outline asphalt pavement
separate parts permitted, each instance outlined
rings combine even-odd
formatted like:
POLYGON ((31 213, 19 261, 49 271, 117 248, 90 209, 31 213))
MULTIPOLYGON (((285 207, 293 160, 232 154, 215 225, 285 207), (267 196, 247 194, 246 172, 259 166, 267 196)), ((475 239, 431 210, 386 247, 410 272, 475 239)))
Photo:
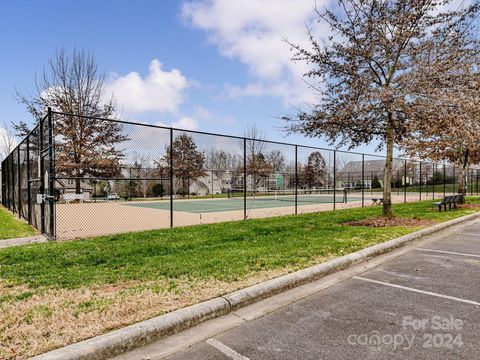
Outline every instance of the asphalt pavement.
POLYGON ((293 297, 297 291, 297 298, 282 305, 282 300, 265 300, 263 304, 214 320, 140 349, 121 355, 117 359, 221 360, 296 359, 480 359, 480 222, 476 221, 439 234, 427 241, 416 243, 399 255, 392 256, 379 265, 371 264, 367 271, 359 270, 336 275, 336 281, 326 279, 316 285, 318 291, 302 297, 298 293, 308 288, 308 284, 297 290, 290 290, 293 297))

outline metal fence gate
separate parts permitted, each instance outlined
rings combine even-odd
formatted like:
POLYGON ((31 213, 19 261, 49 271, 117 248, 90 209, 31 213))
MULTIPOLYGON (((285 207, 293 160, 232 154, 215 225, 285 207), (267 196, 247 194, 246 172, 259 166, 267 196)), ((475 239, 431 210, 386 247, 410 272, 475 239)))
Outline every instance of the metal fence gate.
POLYGON ((38 124, 18 145, 2 163, 2 205, 15 213, 50 238, 55 238, 55 199, 54 194, 55 189, 53 129, 52 113, 50 109, 46 116, 40 120, 38 124))

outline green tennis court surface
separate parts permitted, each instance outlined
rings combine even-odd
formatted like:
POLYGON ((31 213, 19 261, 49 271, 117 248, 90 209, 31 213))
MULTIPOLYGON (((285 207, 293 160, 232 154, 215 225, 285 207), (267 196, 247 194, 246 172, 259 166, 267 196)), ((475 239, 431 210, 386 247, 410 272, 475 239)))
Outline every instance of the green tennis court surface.
MULTIPOLYGON (((205 199, 174 199, 173 204, 174 211, 188 212, 193 213, 201 213, 218 212, 243 210, 244 205, 244 201, 243 197, 235 197, 233 198, 205 199)), ((295 206, 295 200, 294 196, 284 197, 264 196, 260 196, 255 198, 247 197, 247 209, 257 209, 295 206)), ((328 195, 315 195, 307 197, 303 196, 299 196, 298 201, 298 206, 334 203, 334 196, 330 194, 328 195)), ((132 206, 144 208, 149 208, 163 210, 170 210, 170 203, 168 199, 159 201, 132 203, 125 204, 128 206, 132 206)), ((357 202, 362 200, 361 194, 349 194, 347 198, 347 202, 357 202)), ((344 203, 344 197, 338 194, 335 198, 335 203, 344 203)), ((370 197, 365 196, 365 200, 369 200, 370 197)))

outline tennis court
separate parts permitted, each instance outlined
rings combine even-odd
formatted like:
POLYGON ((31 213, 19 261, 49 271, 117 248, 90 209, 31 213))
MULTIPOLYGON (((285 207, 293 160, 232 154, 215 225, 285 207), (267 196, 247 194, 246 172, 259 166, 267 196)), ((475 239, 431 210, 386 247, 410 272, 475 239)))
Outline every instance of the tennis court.
MULTIPOLYGON (((331 204, 335 203, 339 204, 351 202, 362 201, 362 193, 349 194, 342 189, 339 190, 321 190, 299 191, 296 196, 294 191, 264 191, 254 195, 248 194, 244 200, 243 193, 232 193, 226 198, 198 199, 174 199, 173 206, 174 211, 193 213, 205 213, 243 210, 245 200, 247 206, 247 210, 295 206, 296 201, 298 206, 316 204, 331 204)), ((165 210, 170 210, 170 200, 165 200, 131 203, 125 205, 145 208, 165 210)), ((370 197, 365 196, 365 200, 370 200, 370 197)))
MULTIPOLYGON (((247 196, 246 201, 246 212, 244 208, 244 199, 236 194, 230 198, 188 199, 173 198, 173 212, 170 212, 170 203, 169 199, 146 201, 125 201, 93 202, 62 204, 56 204, 56 229, 58 239, 68 239, 167 228, 171 226, 172 219, 174 227, 242 220, 246 217, 250 219, 280 216, 325 211, 330 211, 334 209, 334 197, 332 193, 328 194, 299 194, 297 201, 297 207, 295 207, 295 198, 293 194, 247 196)), ((335 209, 341 209, 362 206, 362 192, 353 192, 348 194, 346 203, 341 192, 336 192, 335 197, 335 209)), ((407 194, 406 200, 403 195, 391 197, 394 203, 410 202, 418 199, 418 195, 407 194)), ((380 198, 381 194, 364 193, 364 206, 373 206, 372 198, 380 198)))

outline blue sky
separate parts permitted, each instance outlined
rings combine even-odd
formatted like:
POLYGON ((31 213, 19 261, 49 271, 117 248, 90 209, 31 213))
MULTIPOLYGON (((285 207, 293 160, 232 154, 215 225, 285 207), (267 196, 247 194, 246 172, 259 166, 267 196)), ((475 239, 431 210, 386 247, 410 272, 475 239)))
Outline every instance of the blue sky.
MULTIPOLYGON (((285 125, 277 116, 294 112, 294 107, 316 99, 300 77, 306 69, 304 64, 294 64, 289 59, 289 46, 281 39, 285 38, 298 43, 306 43, 305 24, 309 24, 320 33, 323 27, 314 21, 313 0, 270 0, 258 1, 212 0, 199 1, 149 0, 20 0, 12 1, 0 0, 0 46, 2 53, 0 60, 0 124, 23 120, 31 123, 31 117, 15 99, 15 88, 25 91, 33 90, 35 74, 40 74, 48 59, 62 46, 69 52, 75 47, 93 52, 100 67, 107 75, 107 90, 117 97, 122 117, 129 120, 191 128, 205 131, 241 135, 248 124, 255 124, 264 131, 268 139, 322 146, 327 144, 320 139, 307 139, 300 135, 288 135, 281 129, 285 125)), ((375 146, 371 145, 359 149, 373 153, 375 146)), ((329 6, 328 0, 322 2, 329 6)))

